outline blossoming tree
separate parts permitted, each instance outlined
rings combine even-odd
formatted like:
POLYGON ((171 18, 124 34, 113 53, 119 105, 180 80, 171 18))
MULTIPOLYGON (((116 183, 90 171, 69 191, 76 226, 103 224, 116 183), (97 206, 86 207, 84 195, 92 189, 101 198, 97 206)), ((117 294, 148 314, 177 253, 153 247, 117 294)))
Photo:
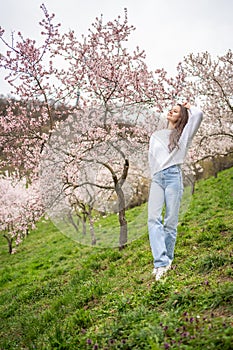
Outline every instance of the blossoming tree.
POLYGON ((0 180, 0 205, 1 209, 0 214, 0 231, 8 243, 8 249, 10 254, 15 252, 17 248, 13 248, 13 242, 18 246, 28 234, 30 229, 34 229, 37 222, 43 214, 44 210, 40 194, 38 183, 34 181, 33 185, 26 186, 24 181, 13 180, 11 177, 2 177, 0 180))
POLYGON ((186 76, 186 95, 199 98, 204 115, 204 118, 197 136, 194 141, 192 149, 190 153, 189 163, 194 173, 201 169, 199 164, 201 160, 210 159, 214 162, 216 157, 226 155, 233 151, 233 97, 232 93, 233 89, 233 55, 231 49, 228 52, 214 59, 208 52, 196 54, 191 54, 187 56, 182 64, 183 69, 186 76))
POLYGON ((120 237, 119 244, 122 248, 127 241, 127 223, 125 217, 125 204, 123 186, 127 177, 130 164, 128 155, 133 145, 144 143, 155 123, 154 113, 143 112, 140 116, 131 113, 132 106, 151 105, 158 111, 169 105, 182 88, 183 74, 180 68, 176 79, 168 79, 165 71, 161 69, 153 73, 148 71, 145 61, 145 53, 138 48, 131 54, 126 47, 127 40, 134 28, 128 24, 127 10, 123 22, 120 17, 111 22, 103 23, 103 18, 97 18, 89 32, 89 36, 78 39, 72 30, 62 36, 59 32, 59 25, 52 24, 54 15, 50 15, 42 5, 45 18, 41 21, 43 42, 40 47, 33 39, 26 39, 18 32, 18 41, 12 40, 12 44, 6 41, 1 30, 1 39, 7 48, 6 54, 1 55, 0 65, 10 73, 6 78, 11 85, 20 102, 16 101, 9 105, 6 115, 1 116, 0 125, 1 130, 0 141, 4 156, 4 165, 20 169, 20 174, 28 177, 37 176, 42 154, 50 139, 60 120, 69 116, 75 119, 76 132, 75 147, 68 145, 69 151, 66 156, 70 165, 65 170, 66 189, 86 184, 79 178, 85 163, 100 165, 110 173, 101 178, 101 182, 94 185, 105 190, 114 190, 117 194, 119 206, 120 237), (61 114, 59 106, 66 106, 65 116, 61 114), (105 179, 109 178, 106 183, 101 183, 105 179), (96 160, 96 150, 99 156, 96 160), (109 187, 110 177, 112 182, 109 187), (72 147, 75 152, 71 152, 72 147))

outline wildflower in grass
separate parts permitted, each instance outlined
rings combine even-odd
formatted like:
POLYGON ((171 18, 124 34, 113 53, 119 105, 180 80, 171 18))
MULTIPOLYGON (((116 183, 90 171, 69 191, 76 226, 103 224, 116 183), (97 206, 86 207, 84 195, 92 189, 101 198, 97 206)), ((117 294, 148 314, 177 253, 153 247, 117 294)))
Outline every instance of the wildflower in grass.
POLYGON ((164 343, 164 347, 166 350, 170 348, 170 344, 168 343, 164 343))
POLYGON ((190 335, 189 332, 184 332, 180 335, 183 337, 184 337, 184 338, 189 336, 190 335))
POLYGON ((98 344, 96 344, 93 346, 93 350, 97 350, 99 348, 98 344))
POLYGON ((91 345, 92 343, 92 341, 89 337, 86 342, 87 342, 88 345, 91 345))

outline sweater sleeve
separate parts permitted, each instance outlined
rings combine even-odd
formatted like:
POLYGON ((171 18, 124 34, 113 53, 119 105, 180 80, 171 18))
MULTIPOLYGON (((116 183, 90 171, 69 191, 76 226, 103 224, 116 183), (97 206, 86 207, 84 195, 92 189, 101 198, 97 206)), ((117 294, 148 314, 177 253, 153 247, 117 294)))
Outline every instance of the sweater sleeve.
POLYGON ((182 139, 186 139, 190 143, 195 135, 201 123, 203 118, 203 114, 201 110, 199 108, 195 107, 191 107, 189 111, 189 118, 188 122, 185 127, 181 136, 182 139))

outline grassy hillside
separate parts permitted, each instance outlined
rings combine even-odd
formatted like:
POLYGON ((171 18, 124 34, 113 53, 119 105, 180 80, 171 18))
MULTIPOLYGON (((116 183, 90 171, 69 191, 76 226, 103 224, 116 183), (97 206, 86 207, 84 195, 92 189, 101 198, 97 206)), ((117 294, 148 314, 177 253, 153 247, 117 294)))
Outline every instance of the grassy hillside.
MULTIPOLYGON (((199 182, 187 212, 180 223, 174 265, 163 280, 156 282, 152 276, 152 258, 147 233, 132 243, 122 251, 115 249, 97 249, 80 246, 62 234, 50 223, 41 220, 37 230, 32 233, 18 249, 18 253, 9 257, 5 240, 0 237, 0 317, 0 349, 129 349, 203 349, 214 349, 229 350, 233 348, 233 272, 232 267, 233 245, 233 198, 232 194, 233 182, 233 168, 220 173, 217 179, 211 178, 199 182)), ((108 219, 109 229, 112 221, 108 219)), ((146 233, 146 215, 144 230, 146 233)))

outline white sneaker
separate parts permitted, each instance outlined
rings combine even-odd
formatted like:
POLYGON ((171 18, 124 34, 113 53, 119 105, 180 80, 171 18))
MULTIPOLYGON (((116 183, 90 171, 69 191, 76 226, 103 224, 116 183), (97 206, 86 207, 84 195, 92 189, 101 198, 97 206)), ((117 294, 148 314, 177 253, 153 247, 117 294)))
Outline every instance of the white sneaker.
POLYGON ((154 268, 152 272, 152 275, 156 276, 157 272, 157 268, 154 268))
POLYGON ((156 281, 158 281, 171 267, 170 263, 169 265, 165 266, 158 267, 156 270, 155 277, 156 281))

